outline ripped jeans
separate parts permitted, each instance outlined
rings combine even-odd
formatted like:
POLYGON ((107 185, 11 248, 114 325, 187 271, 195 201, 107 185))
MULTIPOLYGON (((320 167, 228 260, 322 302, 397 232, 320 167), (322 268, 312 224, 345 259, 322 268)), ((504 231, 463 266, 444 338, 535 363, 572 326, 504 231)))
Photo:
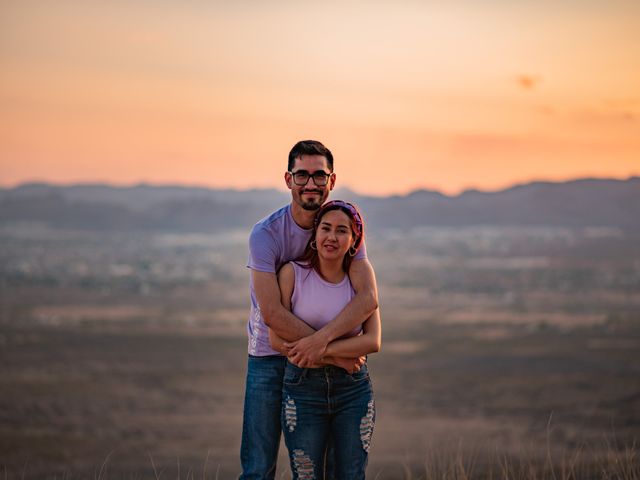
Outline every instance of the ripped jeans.
POLYGON ((375 418, 375 411, 372 388, 366 364, 361 369, 358 373, 351 375, 341 368, 330 366, 312 369, 304 369, 287 362, 285 369, 282 404, 282 429, 289 454, 293 479, 305 480, 312 479, 323 480, 325 476, 327 446, 331 441, 333 448, 333 458, 331 475, 340 480, 346 479, 353 480, 364 479, 375 418))

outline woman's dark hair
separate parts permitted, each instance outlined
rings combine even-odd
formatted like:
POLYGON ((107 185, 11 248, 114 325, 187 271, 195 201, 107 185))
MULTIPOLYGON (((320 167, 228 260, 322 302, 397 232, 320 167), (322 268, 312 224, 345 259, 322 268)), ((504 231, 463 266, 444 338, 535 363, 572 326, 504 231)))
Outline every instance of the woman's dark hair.
POLYGON ((355 240, 354 247, 344 255, 342 267, 344 271, 348 273, 353 257, 362 245, 364 238, 364 223, 361 215, 356 206, 350 203, 339 200, 335 200, 326 203, 318 209, 314 222, 313 231, 310 239, 306 246, 304 253, 295 261, 300 263, 307 268, 312 268, 320 275, 318 252, 316 248, 312 248, 312 244, 315 240, 317 229, 323 216, 330 211, 335 210, 339 210, 345 213, 350 219, 352 233, 355 240))
POLYGON ((330 150, 324 146, 321 142, 313 140, 303 140, 305 141, 300 141, 294 145, 289 154, 287 171, 291 171, 294 168, 295 160, 302 155, 318 155, 326 157, 328 167, 330 172, 333 172, 333 156, 330 150))

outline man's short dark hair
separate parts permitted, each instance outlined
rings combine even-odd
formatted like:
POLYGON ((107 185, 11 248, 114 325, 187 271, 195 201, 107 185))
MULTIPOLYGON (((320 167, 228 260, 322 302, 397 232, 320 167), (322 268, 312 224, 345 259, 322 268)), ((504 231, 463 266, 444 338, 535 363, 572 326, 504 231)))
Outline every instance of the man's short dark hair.
POLYGON ((329 170, 333 173, 333 156, 330 150, 324 146, 321 142, 313 140, 303 140, 305 141, 300 141, 294 145, 289 154, 288 161, 288 171, 291 171, 294 167, 296 158, 302 155, 320 155, 326 158, 329 170))

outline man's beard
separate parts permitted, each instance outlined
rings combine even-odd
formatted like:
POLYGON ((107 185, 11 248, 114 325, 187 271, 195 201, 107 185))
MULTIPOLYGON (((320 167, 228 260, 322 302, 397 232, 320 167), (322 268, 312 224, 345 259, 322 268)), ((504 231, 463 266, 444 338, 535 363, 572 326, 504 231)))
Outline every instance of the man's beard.
POLYGON ((320 194, 316 201, 316 199, 307 200, 303 200, 302 193, 299 194, 298 202, 301 207, 305 210, 310 211, 314 211, 319 209, 326 198, 325 192, 316 192, 320 194))
POLYGON ((305 210, 312 211, 318 210, 321 206, 321 201, 319 202, 313 201, 309 201, 305 202, 301 201, 300 203, 301 207, 305 210))

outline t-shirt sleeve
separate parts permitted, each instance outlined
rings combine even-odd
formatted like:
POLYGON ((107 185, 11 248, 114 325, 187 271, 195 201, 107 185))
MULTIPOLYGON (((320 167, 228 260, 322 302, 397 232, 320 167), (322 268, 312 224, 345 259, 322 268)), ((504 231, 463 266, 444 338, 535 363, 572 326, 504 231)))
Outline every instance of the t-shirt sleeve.
POLYGON ((353 258, 355 259, 353 260, 358 260, 367 259, 366 244, 366 242, 363 238, 362 244, 356 253, 356 254, 353 258))
POLYGON ((276 273, 276 266, 278 254, 278 250, 277 245, 271 233, 263 228, 258 227, 254 227, 249 238, 249 257, 247 267, 254 270, 272 273, 276 273))

